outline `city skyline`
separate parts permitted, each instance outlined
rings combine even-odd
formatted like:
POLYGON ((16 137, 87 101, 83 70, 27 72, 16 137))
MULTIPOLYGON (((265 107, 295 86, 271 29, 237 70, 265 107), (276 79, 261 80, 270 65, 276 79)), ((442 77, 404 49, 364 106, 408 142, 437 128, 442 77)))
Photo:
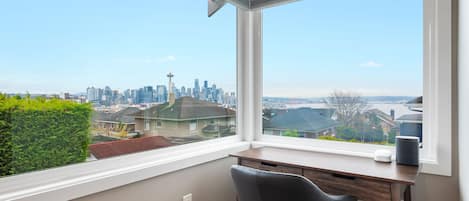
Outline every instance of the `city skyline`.
MULTIPOLYGON (((231 106, 236 105, 236 92, 226 91, 224 89, 217 87, 216 83, 211 83, 211 86, 208 80, 203 80, 203 87, 200 87, 200 83, 198 78, 194 78, 194 84, 192 87, 178 86, 172 79, 176 76, 170 72, 167 76, 168 80, 168 85, 142 86, 138 88, 130 88, 123 90, 117 90, 108 85, 102 88, 93 86, 86 87, 86 93, 78 95, 85 97, 86 102, 101 105, 108 106, 122 104, 137 104, 158 103, 171 102, 171 100, 177 99, 183 97, 193 97, 194 99, 207 101, 231 106)), ((79 97, 74 97, 77 99, 82 99, 79 97)), ((62 95, 65 97, 68 95, 62 95)))
MULTIPOLYGON (((0 66, 2 73, 0 80, 0 91, 6 93, 58 93, 62 92, 79 93, 89 86, 102 86, 111 85, 118 90, 166 84, 166 72, 173 72, 180 86, 192 86, 194 77, 212 81, 227 91, 236 91, 236 9, 229 4, 211 18, 206 17, 206 1, 190 1, 186 5, 180 2, 140 0, 136 2, 91 1, 67 2, 47 0, 42 2, 32 1, 25 3, 6 1, 0 3, 0 36, 3 40, 0 49, 0 66)), ((423 80, 422 65, 423 56, 422 0, 385 0, 381 1, 365 0, 359 4, 345 0, 321 1, 302 0, 282 7, 266 9, 264 13, 264 96, 277 97, 324 97, 337 89, 357 92, 364 96, 422 96, 423 80), (295 75, 295 79, 288 78, 295 75)))

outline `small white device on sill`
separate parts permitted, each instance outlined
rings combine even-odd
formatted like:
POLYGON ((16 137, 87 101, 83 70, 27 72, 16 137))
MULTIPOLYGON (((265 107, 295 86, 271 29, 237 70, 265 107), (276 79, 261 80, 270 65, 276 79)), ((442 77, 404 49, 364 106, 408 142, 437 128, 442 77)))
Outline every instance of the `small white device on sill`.
POLYGON ((374 156, 374 160, 378 162, 380 162, 391 163, 392 161, 392 152, 388 150, 377 150, 376 152, 375 150, 374 156))

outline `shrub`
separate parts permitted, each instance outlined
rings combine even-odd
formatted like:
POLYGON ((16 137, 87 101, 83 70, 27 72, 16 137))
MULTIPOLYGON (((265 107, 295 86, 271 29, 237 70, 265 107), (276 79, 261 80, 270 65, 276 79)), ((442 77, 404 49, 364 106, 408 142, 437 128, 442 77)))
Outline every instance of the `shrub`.
POLYGON ((282 131, 282 136, 291 137, 298 137, 300 136, 298 132, 299 131, 295 129, 293 130, 289 129, 287 130, 283 132, 282 131))
POLYGON ((42 98, 35 99, 27 98, 7 97, 1 94, 0 99, 0 176, 16 174, 31 171, 61 166, 85 161, 88 156, 88 146, 90 142, 90 125, 92 109, 90 105, 86 104, 80 104, 69 101, 54 99, 49 100, 42 98))
POLYGON ((318 140, 319 139, 323 140, 336 141, 345 141, 345 140, 332 136, 319 136, 318 140))

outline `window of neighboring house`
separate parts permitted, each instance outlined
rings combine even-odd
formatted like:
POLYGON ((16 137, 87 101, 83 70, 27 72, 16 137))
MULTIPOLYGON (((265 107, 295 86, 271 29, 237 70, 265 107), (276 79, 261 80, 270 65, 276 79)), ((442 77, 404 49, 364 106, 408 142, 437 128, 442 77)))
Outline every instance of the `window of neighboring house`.
POLYGON ((0 176, 4 176, 84 162, 92 155, 98 160, 133 153, 139 150, 150 150, 191 143, 204 140, 236 135, 236 129, 225 129, 216 131, 186 134, 197 129, 197 119, 231 118, 236 118, 237 57, 236 36, 236 10, 234 6, 228 5, 213 18, 207 18, 207 2, 187 0, 177 1, 140 1, 116 2, 84 0, 80 1, 59 1, 44 0, 23 2, 5 1, 0 2, 0 37, 2 41, 0 48, 0 64, 2 71, 0 78, 0 110, 11 111, 14 118, 9 118, 0 111, 0 136, 11 135, 11 141, 0 141, 0 150, 9 149, 0 153, 0 165, 0 176), (196 119, 190 123, 190 128, 174 126, 189 119, 196 119), (18 153, 13 157, 3 154, 18 153), (98 122, 106 122, 100 128, 98 122), (29 142, 26 144, 14 144, 18 142, 29 142), (163 125, 161 121, 155 118, 165 119, 163 125), (114 124, 108 122, 123 122, 114 124), (46 164, 42 161, 52 161, 46 164))
POLYGON ((366 0, 359 3, 345 0, 333 1, 310 1, 306 0, 268 9, 263 11, 263 131, 264 135, 277 135, 291 137, 347 142, 374 144, 394 146, 396 136, 402 135, 426 138, 422 135, 423 99, 423 0, 401 1, 384 1, 366 0))
POLYGON ((190 131, 195 131, 197 128, 197 121, 196 120, 192 120, 190 123, 189 127, 190 131))
POLYGON ((162 128, 162 121, 161 120, 157 120, 156 124, 156 128, 162 128))
POLYGON ((150 126, 151 124, 149 120, 145 120, 145 131, 149 131, 150 130, 150 126))

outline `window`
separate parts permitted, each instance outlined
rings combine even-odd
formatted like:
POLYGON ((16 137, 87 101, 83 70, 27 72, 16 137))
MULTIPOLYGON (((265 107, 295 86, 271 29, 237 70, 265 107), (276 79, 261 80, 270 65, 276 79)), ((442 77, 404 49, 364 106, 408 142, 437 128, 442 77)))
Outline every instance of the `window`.
POLYGON ((419 137, 421 141, 426 137, 422 135, 423 103, 423 1, 377 1, 369 0, 358 3, 344 0, 334 1, 311 1, 305 0, 263 11, 263 103, 262 118, 264 135, 270 135, 335 141, 373 144, 393 146, 395 142, 395 136, 402 135, 419 137))
POLYGON ((218 129, 236 125, 236 9, 230 5, 218 13, 216 18, 207 18, 207 3, 203 1, 140 1, 124 2, 96 1, 62 2, 44 0, 39 2, 31 1, 27 3, 13 2, 0 2, 0 37, 2 41, 0 48, 0 65, 2 69, 0 82, 0 121, 0 136, 11 136, 8 142, 0 140, 0 158, 9 160, 0 161, 0 176, 5 176, 93 160, 99 160, 126 154, 187 144, 228 136, 236 135, 236 129, 222 129, 196 132, 198 119, 216 122, 218 129), (46 165, 41 161, 50 161, 46 165))
POLYGON ((192 122, 191 120, 189 127, 190 127, 189 130, 191 131, 195 131, 197 128, 197 121, 193 120, 192 122))
POLYGON ((162 121, 158 120, 156 123, 156 128, 162 128, 162 121))

